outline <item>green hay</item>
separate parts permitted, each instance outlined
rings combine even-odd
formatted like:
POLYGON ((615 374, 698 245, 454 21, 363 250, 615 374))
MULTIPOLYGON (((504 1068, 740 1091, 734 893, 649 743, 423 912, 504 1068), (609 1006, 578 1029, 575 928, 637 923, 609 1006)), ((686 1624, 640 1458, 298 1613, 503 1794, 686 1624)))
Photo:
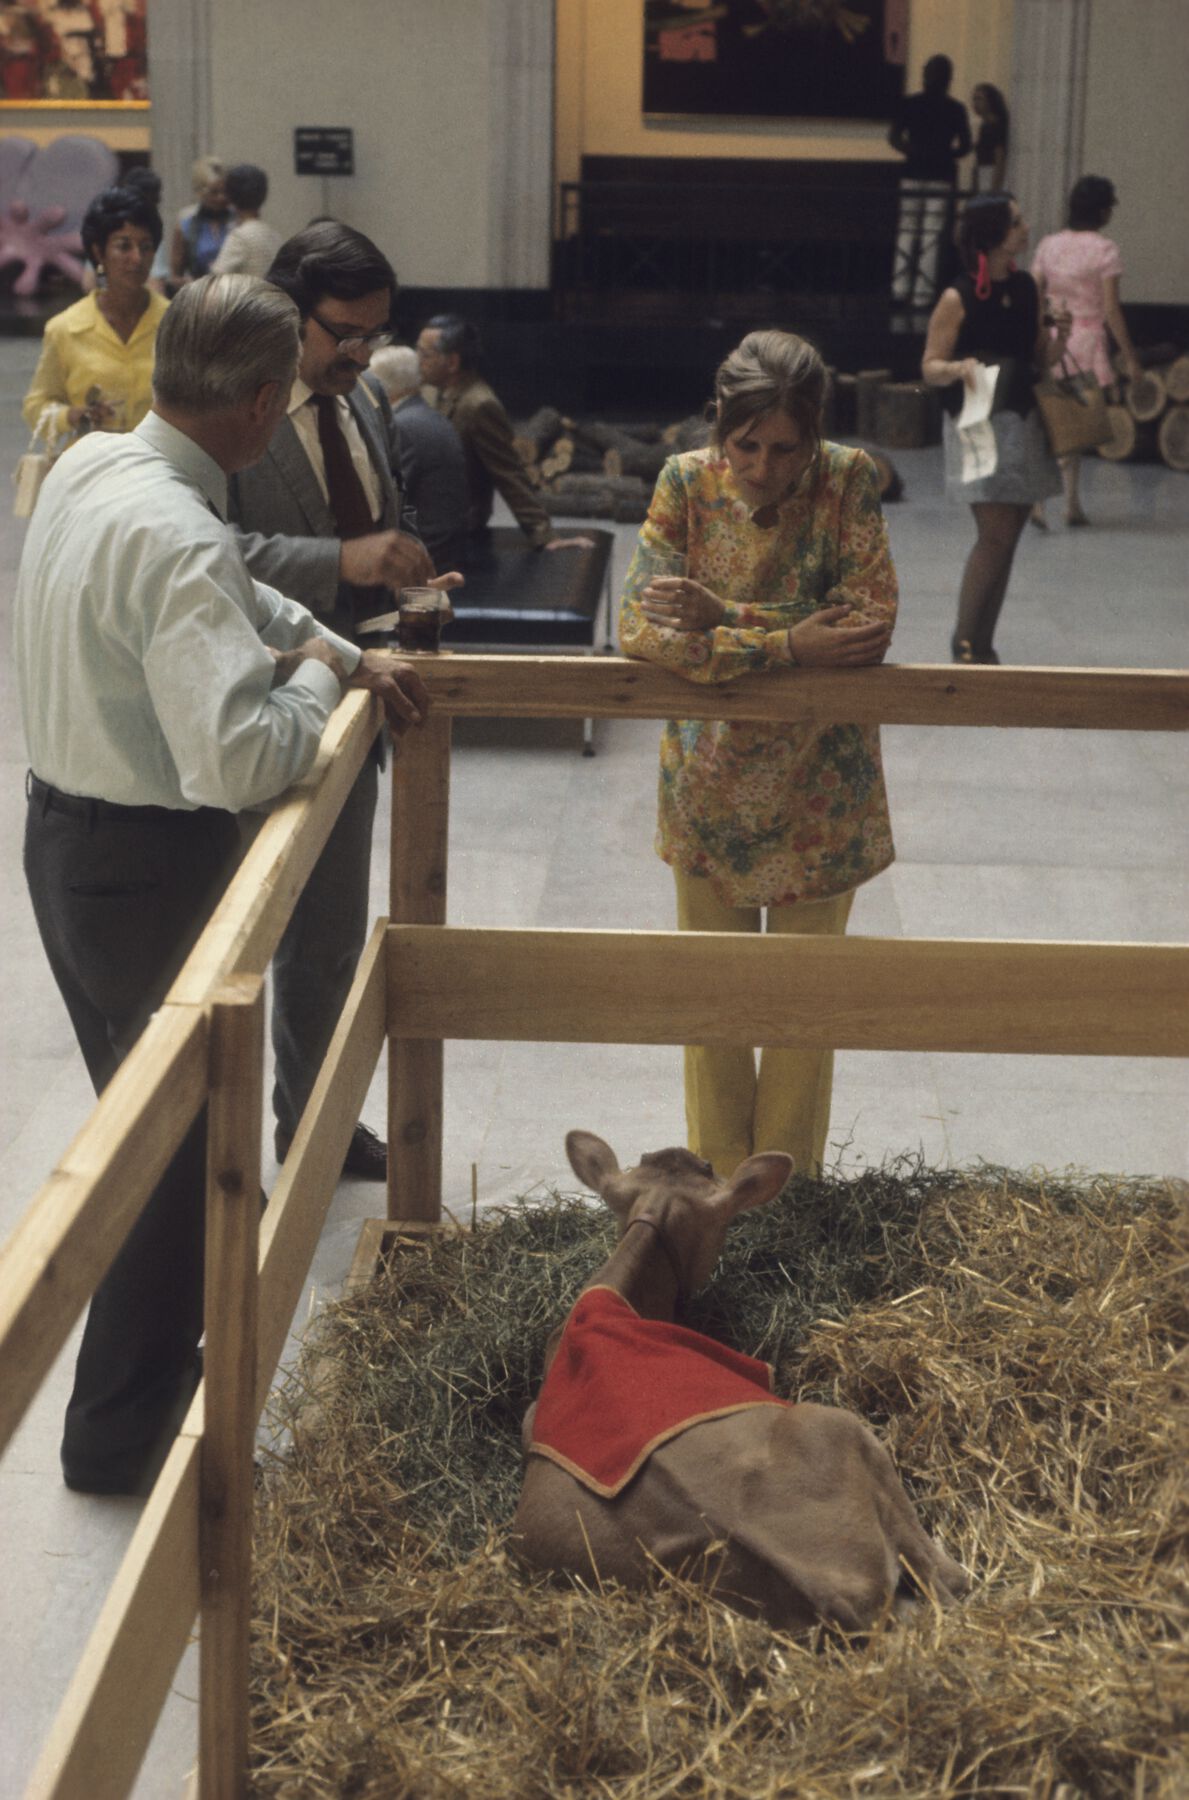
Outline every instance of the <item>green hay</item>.
POLYGON ((544 1342, 614 1241, 604 1209, 571 1201, 507 1211, 474 1232, 401 1248, 371 1284, 325 1314, 306 1367, 281 1408, 292 1446, 270 1471, 258 1504, 253 1791, 261 1795, 455 1796, 661 1796, 1058 1794, 1180 1795, 1189 1730, 1183 1392, 1174 1366, 1189 1336, 1177 1194, 1161 1183, 1059 1182, 988 1169, 953 1175, 901 1164, 848 1182, 796 1180, 780 1203, 737 1220, 713 1282, 688 1308, 688 1323, 776 1363, 779 1391, 851 1406, 886 1440, 928 1526, 975 1575, 971 1599, 849 1647, 801 1641, 732 1615, 693 1583, 662 1576, 648 1595, 558 1588, 523 1578, 501 1548, 521 1482, 520 1420, 539 1383, 544 1342))

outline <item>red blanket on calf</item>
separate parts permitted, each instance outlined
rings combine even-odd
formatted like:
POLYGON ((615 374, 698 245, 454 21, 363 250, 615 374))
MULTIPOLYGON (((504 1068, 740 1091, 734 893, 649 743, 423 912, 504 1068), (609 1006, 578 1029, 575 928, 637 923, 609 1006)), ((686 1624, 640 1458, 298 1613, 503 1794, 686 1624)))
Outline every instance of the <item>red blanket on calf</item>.
POLYGON ((755 1405, 788 1404, 771 1393, 772 1371, 768 1364, 736 1352, 700 1334, 674 1324, 641 1318, 614 1288, 593 1287, 581 1295, 567 1323, 536 1407, 530 1453, 549 1457, 599 1495, 612 1498, 628 1483, 655 1448, 693 1424, 755 1405))

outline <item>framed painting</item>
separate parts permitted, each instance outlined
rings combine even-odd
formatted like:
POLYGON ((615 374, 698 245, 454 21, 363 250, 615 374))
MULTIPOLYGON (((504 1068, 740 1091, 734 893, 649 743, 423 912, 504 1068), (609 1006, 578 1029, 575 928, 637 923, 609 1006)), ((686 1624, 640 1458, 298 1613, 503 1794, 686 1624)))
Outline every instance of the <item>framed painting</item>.
POLYGON ((644 0, 643 110, 646 116, 703 119, 790 118, 887 121, 903 93, 909 0, 718 0, 644 0))
POLYGON ((71 108, 146 108, 149 104, 146 21, 147 0, 0 0, 0 106, 71 108))

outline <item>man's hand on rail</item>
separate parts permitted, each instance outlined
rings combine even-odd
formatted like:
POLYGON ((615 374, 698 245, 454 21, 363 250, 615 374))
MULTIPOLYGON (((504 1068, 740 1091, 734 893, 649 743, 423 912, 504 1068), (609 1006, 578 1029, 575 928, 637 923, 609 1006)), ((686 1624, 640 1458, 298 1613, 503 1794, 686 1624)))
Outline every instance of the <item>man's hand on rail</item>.
POLYGON ((383 704, 387 723, 395 735, 402 735, 409 726, 422 723, 430 709, 430 696, 420 676, 411 664, 382 649, 364 650, 355 672, 345 684, 351 688, 362 688, 379 696, 383 704))
POLYGON ((799 666, 855 667, 876 664, 882 661, 890 645, 891 627, 881 620, 869 621, 857 615, 854 623, 844 623, 854 612, 848 604, 818 610, 789 630, 788 644, 791 660, 799 666))
POLYGON ((269 652, 276 664, 274 685, 282 685, 290 679, 302 661, 313 660, 321 662, 331 670, 342 685, 347 685, 348 679, 347 671, 340 658, 328 641, 320 637, 312 637, 295 649, 279 651, 270 647, 269 652))

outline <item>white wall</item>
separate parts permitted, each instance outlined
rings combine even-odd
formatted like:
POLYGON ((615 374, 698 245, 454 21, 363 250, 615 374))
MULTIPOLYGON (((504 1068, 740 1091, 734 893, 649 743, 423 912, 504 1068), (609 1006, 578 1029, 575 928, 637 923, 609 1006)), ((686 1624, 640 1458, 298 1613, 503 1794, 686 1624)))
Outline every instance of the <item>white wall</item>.
POLYGON ((267 217, 286 236, 323 211, 330 211, 370 235, 392 260, 403 284, 481 286, 489 282, 487 151, 489 100, 488 11, 486 0, 213 0, 211 11, 211 149, 228 161, 255 161, 269 172, 271 188, 267 217), (293 128, 297 126, 350 126, 355 132, 355 177, 324 179, 293 174, 293 128))
POLYGON ((1092 0, 1080 173, 1102 174, 1114 182, 1121 199, 1108 231, 1120 246, 1124 259, 1123 301, 1189 305, 1189 45, 1189 3, 1185 0, 1092 0))

